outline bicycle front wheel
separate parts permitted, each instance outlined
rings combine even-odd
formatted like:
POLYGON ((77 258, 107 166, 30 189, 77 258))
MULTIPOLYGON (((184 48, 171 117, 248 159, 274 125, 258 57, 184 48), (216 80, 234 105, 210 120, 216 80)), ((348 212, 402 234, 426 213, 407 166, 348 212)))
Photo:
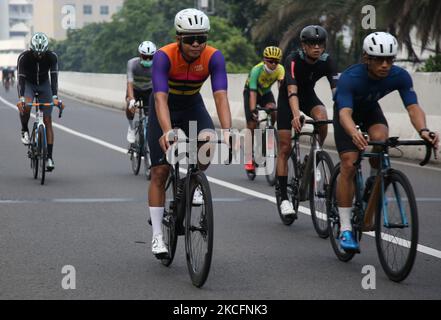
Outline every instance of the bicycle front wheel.
POLYGON ((316 164, 315 177, 313 170, 311 175, 310 190, 309 198, 311 215, 313 225, 319 237, 326 238, 329 236, 328 229, 326 211, 326 199, 327 193, 330 183, 331 176, 333 168, 333 163, 331 158, 327 152, 322 150, 316 153, 316 164))
POLYGON ((334 252, 339 260, 346 262, 350 261, 354 257, 355 253, 351 252, 347 252, 341 249, 339 241, 340 237, 340 230, 341 226, 340 222, 340 218, 338 210, 338 205, 336 196, 338 180, 340 173, 340 163, 334 169, 331 177, 329 189, 326 202, 327 206, 327 212, 326 210, 328 225, 328 232, 332 247, 334 252))
POLYGON ((38 170, 39 166, 38 162, 37 145, 36 137, 35 133, 36 131, 34 126, 34 128, 32 132, 30 140, 30 144, 28 148, 28 154, 30 158, 31 170, 32 168, 33 174, 33 178, 36 179, 38 178, 38 170))
POLYGON ((199 171, 191 176, 189 194, 186 208, 185 227, 185 242, 187 265, 193 285, 197 287, 202 287, 208 276, 211 264, 213 248, 213 239, 214 223, 212 201, 211 193, 208 181, 204 173, 199 171), (202 203, 195 204, 193 199, 195 191, 202 193, 202 203))
POLYGON ((265 176, 267 181, 270 186, 274 186, 276 182, 277 177, 276 172, 277 163, 278 145, 278 138, 277 131, 273 126, 267 129, 269 130, 273 130, 274 134, 270 134, 269 132, 265 132, 262 143, 266 144, 265 145, 265 152, 264 156, 265 156, 267 160, 265 164, 265 176), (266 139, 268 133, 268 139, 266 139))
POLYGON ((141 148, 143 145, 143 130, 142 125, 140 122, 136 128, 136 138, 135 142, 132 147, 131 162, 132 166, 132 170, 134 174, 134 175, 138 175, 140 170, 142 154, 141 153, 141 148))
POLYGON ((164 210, 164 216, 162 226, 163 236, 166 246, 168 250, 168 257, 161 259, 162 264, 166 266, 170 266, 172 264, 176 250, 178 236, 176 230, 177 216, 176 193, 177 189, 176 184, 176 180, 173 173, 170 172, 169 176, 167 180, 165 190, 166 196, 164 210))
POLYGON ((40 181, 41 185, 43 185, 45 181, 46 164, 47 158, 47 147, 46 140, 45 131, 43 126, 40 126, 38 130, 38 153, 39 171, 40 181))
POLYGON ((151 178, 151 161, 149 152, 149 148, 147 140, 145 138, 145 142, 143 146, 144 152, 143 150, 144 164, 144 172, 147 180, 150 180, 151 178))
POLYGON ((386 274, 392 281, 399 282, 404 280, 409 274, 415 261, 417 251, 418 237, 418 220, 417 205, 412 187, 406 176, 400 171, 391 169, 384 179, 384 197, 378 207, 376 214, 376 224, 375 233, 377 250, 381 264, 386 274))

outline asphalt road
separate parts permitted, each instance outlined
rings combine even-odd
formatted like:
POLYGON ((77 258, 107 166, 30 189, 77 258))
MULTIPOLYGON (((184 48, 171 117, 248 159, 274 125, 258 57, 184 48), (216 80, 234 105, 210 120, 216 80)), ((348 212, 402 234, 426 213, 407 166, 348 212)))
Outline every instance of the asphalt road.
MULTIPOLYGON (((417 197, 420 217, 420 244, 429 248, 427 253, 419 252, 412 272, 406 280, 399 284, 391 282, 383 272, 376 252, 374 238, 365 236, 361 244, 362 253, 348 263, 341 262, 334 256, 329 240, 318 239, 308 215, 302 214, 291 227, 281 224, 274 202, 274 192, 262 176, 248 182, 241 165, 224 166, 214 165, 208 169, 207 175, 232 185, 222 186, 222 182, 210 183, 214 200, 215 222, 214 254, 209 278, 202 289, 193 288, 189 278, 184 254, 183 237, 179 238, 177 255, 171 268, 165 267, 151 255, 151 229, 147 222, 148 213, 146 192, 149 184, 144 177, 132 175, 128 157, 122 150, 128 146, 125 140, 127 123, 123 112, 92 105, 63 96, 67 107, 61 119, 54 117, 54 122, 73 130, 75 134, 56 128, 54 154, 56 169, 47 176, 46 184, 42 186, 32 178, 25 147, 20 143, 20 128, 18 114, 11 105, 0 99, 0 299, 281 299, 441 299, 441 195, 440 190, 441 168, 430 166, 420 169, 415 162, 395 161, 395 167, 405 172, 411 180, 417 197), (376 271, 375 290, 365 290, 362 286, 362 267, 372 265, 376 271), (64 266, 74 266, 76 279, 75 289, 66 290, 62 288, 64 266), (105 141, 108 146, 86 139, 84 135, 105 141)), ((1 87, 0 96, 15 105, 16 90, 6 92, 1 87)), ((336 152, 331 150, 332 157, 336 160, 336 152)))

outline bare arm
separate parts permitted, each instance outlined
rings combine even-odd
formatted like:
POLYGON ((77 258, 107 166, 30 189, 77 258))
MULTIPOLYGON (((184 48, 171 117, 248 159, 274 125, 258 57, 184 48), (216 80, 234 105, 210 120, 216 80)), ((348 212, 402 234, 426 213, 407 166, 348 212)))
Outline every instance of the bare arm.
MULTIPOLYGON (((420 133, 420 129, 427 128, 426 122, 426 118, 425 113, 422 109, 418 104, 413 104, 409 106, 408 105, 407 109, 411 122, 414 128, 420 133)), ((424 132, 421 132, 421 138, 422 138, 432 143, 436 150, 437 148, 438 150, 439 138, 439 134, 435 132, 435 137, 430 137, 430 132, 426 131, 422 131, 424 132)))
POLYGON ((217 112, 221 126, 222 129, 230 129, 232 126, 232 122, 229 102, 228 100, 227 91, 223 90, 220 90, 213 93, 213 95, 217 111, 217 112))
POLYGON ((353 121, 352 114, 353 112, 351 108, 342 108, 339 112, 339 120, 341 125, 347 134, 348 135, 352 138, 352 142, 360 149, 358 150, 363 150, 368 146, 367 142, 362 133, 357 130, 355 122, 353 121))

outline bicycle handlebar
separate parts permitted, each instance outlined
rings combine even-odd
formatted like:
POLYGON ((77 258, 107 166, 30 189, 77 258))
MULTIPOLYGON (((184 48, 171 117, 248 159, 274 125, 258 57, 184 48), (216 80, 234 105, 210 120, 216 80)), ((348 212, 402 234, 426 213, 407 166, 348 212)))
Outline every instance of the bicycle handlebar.
POLYGON ((429 161, 431 157, 433 146, 431 143, 425 140, 399 140, 399 137, 391 137, 384 141, 368 141, 368 145, 375 146, 379 146, 383 148, 393 147, 397 147, 401 145, 406 145, 408 146, 413 145, 411 146, 425 145, 426 149, 425 158, 419 163, 421 167, 422 166, 426 165, 429 161))
POLYGON ((62 102, 60 99, 59 102, 57 105, 53 103, 34 103, 36 102, 29 103, 25 103, 25 106, 32 107, 50 107, 54 106, 58 108, 59 108, 59 118, 61 118, 63 111, 62 107, 61 109, 62 102))

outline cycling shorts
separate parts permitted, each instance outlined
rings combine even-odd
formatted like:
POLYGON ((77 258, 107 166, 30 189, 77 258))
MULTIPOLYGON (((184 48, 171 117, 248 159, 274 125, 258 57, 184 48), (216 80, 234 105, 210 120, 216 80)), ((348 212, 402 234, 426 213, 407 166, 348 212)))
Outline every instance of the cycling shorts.
MULTIPOLYGON (((243 92, 244 104, 244 108, 246 120, 247 122, 252 121, 252 115, 250 109, 250 90, 246 88, 245 88, 243 92)), ((275 100, 274 96, 272 92, 269 92, 263 95, 263 96, 256 92, 257 96, 257 105, 264 107, 269 103, 274 103, 275 105, 275 100)))
MULTIPOLYGON (((352 117, 355 123, 360 126, 361 132, 367 132, 369 128, 373 125, 378 124, 383 124, 388 127, 387 121, 378 102, 375 102, 374 105, 367 108, 359 107, 361 108, 354 108, 354 113, 353 111, 352 117)), ((358 152, 358 149, 352 141, 352 138, 348 135, 346 133, 344 129, 341 125, 339 119, 339 111, 338 113, 335 103, 334 106, 334 114, 333 118, 334 132, 334 137, 336 145, 337 151, 340 153, 354 151, 358 152)))
MULTIPOLYGON (((197 125, 197 131, 198 135, 203 129, 210 129, 214 130, 214 124, 201 98, 198 103, 191 106, 192 107, 177 109, 170 109, 170 119, 173 127, 182 129, 188 138, 189 132, 189 127, 190 121, 196 121, 197 125)), ((155 107, 154 99, 151 99, 152 103, 149 109, 149 115, 148 129, 147 133, 152 167, 158 165, 165 164, 162 161, 165 157, 164 153, 160 147, 159 140, 163 133, 157 118, 155 107)))
MULTIPOLYGON (((293 115, 290 107, 288 101, 287 94, 280 92, 278 100, 278 113, 277 118, 278 130, 292 130, 292 125, 293 115)), ((310 117, 311 117, 311 111, 314 107, 319 105, 323 105, 322 101, 318 98, 314 90, 310 90, 303 93, 299 93, 298 97, 300 109, 303 113, 310 117)))

